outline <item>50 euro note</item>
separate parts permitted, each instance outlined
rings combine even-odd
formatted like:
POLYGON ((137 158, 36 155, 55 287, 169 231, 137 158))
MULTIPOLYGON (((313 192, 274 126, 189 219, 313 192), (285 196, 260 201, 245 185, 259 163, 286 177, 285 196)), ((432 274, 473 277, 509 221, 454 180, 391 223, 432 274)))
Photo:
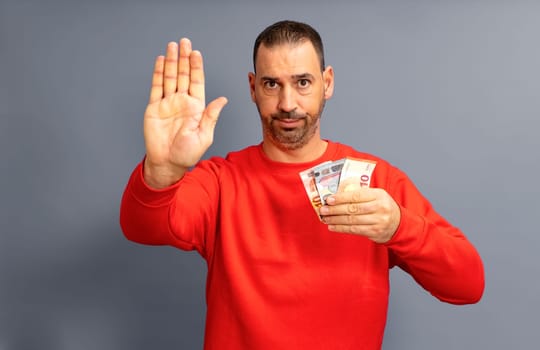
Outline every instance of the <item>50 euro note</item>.
POLYGON ((323 165, 330 163, 330 160, 320 164, 316 166, 303 171, 299 173, 304 186, 306 192, 312 206, 318 215, 319 213, 319 209, 322 205, 321 199, 316 185, 315 174, 315 169, 323 165))

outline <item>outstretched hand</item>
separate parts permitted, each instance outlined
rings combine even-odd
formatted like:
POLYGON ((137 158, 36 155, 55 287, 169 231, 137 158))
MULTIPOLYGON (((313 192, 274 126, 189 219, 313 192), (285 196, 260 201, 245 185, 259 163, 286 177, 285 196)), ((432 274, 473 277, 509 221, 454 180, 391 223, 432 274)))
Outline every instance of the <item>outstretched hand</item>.
POLYGON ((329 225, 329 230, 338 232, 358 234, 366 237, 378 243, 383 243, 387 242, 392 238, 398 227, 400 222, 401 216, 400 208, 394 200, 385 190, 377 188, 358 188, 351 191, 337 193, 327 198, 327 204, 319 209, 323 222, 329 225))
POLYGON ((218 98, 206 105, 205 100, 205 81, 202 55, 199 51, 193 50, 189 39, 183 38, 180 43, 170 42, 167 47, 166 56, 160 56, 156 58, 149 101, 144 116, 144 136, 146 148, 146 156, 144 166, 144 174, 145 180, 151 187, 162 188, 168 186, 179 180, 189 168, 197 163, 213 142, 214 129, 220 113, 227 102, 225 97, 218 98))

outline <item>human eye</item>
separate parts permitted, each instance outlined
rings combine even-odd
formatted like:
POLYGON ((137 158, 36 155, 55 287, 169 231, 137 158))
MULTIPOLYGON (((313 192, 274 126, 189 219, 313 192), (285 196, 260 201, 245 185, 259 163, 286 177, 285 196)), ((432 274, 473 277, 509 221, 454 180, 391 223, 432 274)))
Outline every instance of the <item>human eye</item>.
POLYGON ((265 80, 263 83, 264 88, 268 90, 274 90, 278 88, 278 85, 276 81, 274 80, 272 80, 268 79, 270 80, 265 80))
POLYGON ((310 87, 311 85, 311 81, 308 79, 304 78, 297 80, 297 84, 300 89, 305 89, 310 87))

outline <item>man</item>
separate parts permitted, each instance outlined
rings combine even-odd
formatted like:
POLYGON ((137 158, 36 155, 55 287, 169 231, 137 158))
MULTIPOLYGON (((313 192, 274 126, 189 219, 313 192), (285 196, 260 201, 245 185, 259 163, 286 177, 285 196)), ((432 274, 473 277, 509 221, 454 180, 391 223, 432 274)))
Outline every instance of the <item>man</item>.
POLYGON ((281 21, 267 28, 256 39, 253 55, 254 72, 248 74, 251 96, 259 111, 263 133, 262 143, 229 154, 225 159, 217 157, 200 160, 212 142, 215 123, 227 100, 222 96, 205 106, 203 62, 200 52, 193 50, 188 39, 168 44, 166 56, 156 58, 149 103, 144 116, 145 157, 132 174, 122 199, 121 224, 127 238, 143 244, 175 246, 183 250, 197 250, 208 264, 205 349, 381 349, 386 318, 389 290, 389 268, 396 265, 411 274, 420 285, 440 300, 455 304, 476 303, 482 296, 484 285, 483 267, 479 255, 463 234, 437 213, 403 172, 381 159, 355 150, 348 146, 320 138, 320 120, 325 101, 333 95, 334 75, 332 67, 324 64, 323 46, 319 34, 311 27, 299 22, 281 21), (325 161, 334 161, 348 157, 360 159, 375 165, 369 186, 359 186, 330 195, 316 213, 310 202, 299 174, 325 161))

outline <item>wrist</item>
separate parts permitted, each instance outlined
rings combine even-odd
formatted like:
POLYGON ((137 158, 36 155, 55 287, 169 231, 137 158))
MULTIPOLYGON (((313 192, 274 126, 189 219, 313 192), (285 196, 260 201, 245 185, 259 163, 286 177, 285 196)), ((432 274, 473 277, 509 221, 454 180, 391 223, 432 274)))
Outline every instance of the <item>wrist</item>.
POLYGON ((152 164, 146 156, 143 165, 143 177, 146 184, 151 187, 157 189, 162 189, 170 186, 174 184, 180 180, 188 169, 172 165, 158 165, 152 164))

